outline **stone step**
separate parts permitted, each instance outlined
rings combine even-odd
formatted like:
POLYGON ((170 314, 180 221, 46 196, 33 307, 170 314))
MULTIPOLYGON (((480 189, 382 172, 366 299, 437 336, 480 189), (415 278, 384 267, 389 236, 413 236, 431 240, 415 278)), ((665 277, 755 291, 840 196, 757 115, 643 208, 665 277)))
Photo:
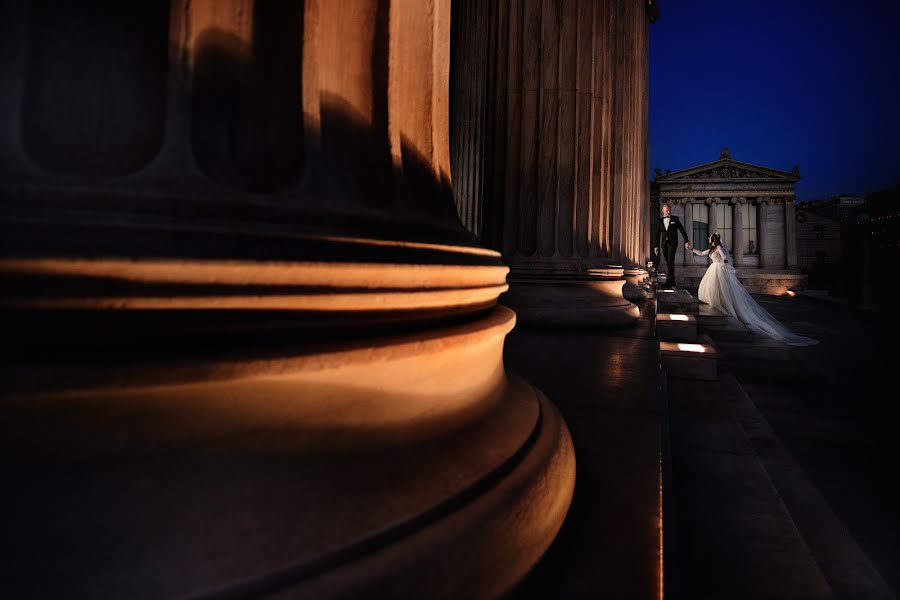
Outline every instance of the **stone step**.
POLYGON ((696 342, 698 333, 697 322, 694 316, 689 314, 673 313, 661 313, 656 315, 656 331, 657 337, 661 340, 671 342, 696 342))
POLYGON ((720 381, 702 381, 672 378, 667 383, 670 426, 672 486, 666 500, 674 515, 672 527, 676 529, 671 555, 666 558, 667 580, 673 579, 676 585, 666 588, 666 596, 689 598, 774 599, 823 599, 835 597, 833 591, 748 438, 736 421, 731 403, 725 397, 728 374, 724 372, 720 381))
POLYGON ((705 324, 700 324, 700 329, 716 340, 736 342, 751 342, 755 339, 752 331, 744 325, 735 319, 734 319, 723 325, 718 325, 712 326, 705 324))
POLYGON ((800 465, 783 444, 759 409, 737 380, 729 374, 722 377, 722 395, 732 406, 738 424, 748 439, 810 551, 837 597, 844 598, 891 599, 897 598, 888 584, 800 465))
POLYGON ((720 343, 718 341, 714 340, 707 334, 698 329, 698 343, 708 345, 713 347, 719 354, 720 360, 725 358, 720 347, 720 343))
POLYGON ((742 342, 752 342, 754 338, 753 332, 737 319, 721 312, 709 305, 700 303, 697 315, 698 326, 700 330, 706 332, 716 340, 742 342))
POLYGON ((657 313, 684 313, 697 314, 699 309, 699 304, 695 298, 688 292, 682 289, 657 289, 657 313))
POLYGON ((659 341, 661 363, 668 376, 681 379, 712 381, 718 379, 718 360, 720 356, 715 347, 710 344, 659 341))
POLYGON ((739 340, 753 340, 752 331, 744 324, 736 318, 723 313, 712 307, 701 302, 697 316, 698 326, 701 331, 706 331, 718 339, 739 340))
POLYGON ((748 343, 747 340, 732 340, 716 339, 716 345, 729 362, 738 362, 742 371, 749 369, 764 371, 770 368, 772 363, 788 361, 792 359, 793 354, 790 346, 761 337, 755 337, 752 343, 748 343))
POLYGON ((729 316, 721 312, 709 305, 704 303, 699 303, 698 311, 697 313, 698 323, 702 325, 710 325, 725 324, 728 320, 729 316))

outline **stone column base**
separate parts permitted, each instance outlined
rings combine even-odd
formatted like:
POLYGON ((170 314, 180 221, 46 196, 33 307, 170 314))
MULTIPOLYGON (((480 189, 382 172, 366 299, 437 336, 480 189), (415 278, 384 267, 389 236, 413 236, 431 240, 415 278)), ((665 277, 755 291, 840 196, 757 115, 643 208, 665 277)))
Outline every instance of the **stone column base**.
POLYGON ((7 584, 42 596, 165 597, 286 595, 303 599, 379 595, 389 597, 498 597, 509 591, 541 557, 560 528, 573 496, 575 453, 565 423, 544 395, 519 378, 507 378, 502 360, 504 338, 516 320, 511 310, 499 306, 471 321, 377 338, 333 340, 326 346, 294 345, 185 355, 176 339, 159 353, 152 347, 115 351, 92 360, 81 353, 56 352, 31 364, 11 364, 0 369, 8 386, 0 406, 0 436, 6 450, 0 462, 13 495, 8 498, 15 521, 4 534, 26 557, 7 584))
POLYGON ((625 298, 623 291, 626 281, 620 277, 599 275, 584 279, 553 280, 509 278, 510 290, 500 298, 500 302, 516 311, 519 322, 532 324, 581 325, 604 327, 622 326, 634 323, 640 315, 639 309, 625 298))
POLYGON ((647 271, 643 269, 624 269, 625 284, 623 287, 623 295, 628 301, 635 302, 645 300, 650 297, 650 284, 649 275, 647 271))

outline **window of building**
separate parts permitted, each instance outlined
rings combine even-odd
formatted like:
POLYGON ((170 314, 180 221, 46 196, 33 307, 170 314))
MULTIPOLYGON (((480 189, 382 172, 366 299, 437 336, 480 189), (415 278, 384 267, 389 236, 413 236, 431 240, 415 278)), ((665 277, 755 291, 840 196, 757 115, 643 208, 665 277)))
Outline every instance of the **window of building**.
POLYGON ((731 206, 726 204, 715 204, 716 214, 716 218, 717 230, 722 241, 729 250, 733 249, 733 224, 732 220, 733 214, 731 206))
POLYGON ((814 228, 815 234, 815 238, 819 240, 825 239, 825 229, 824 225, 815 225, 814 228))
POLYGON ((709 226, 709 206, 703 203, 691 204, 692 210, 692 214, 693 234, 692 238, 694 247, 700 249, 704 249, 708 246, 709 226))
POLYGON ((741 206, 742 214, 742 231, 744 243, 744 253, 747 255, 758 255, 759 251, 758 236, 758 210, 756 205, 746 203, 741 206))

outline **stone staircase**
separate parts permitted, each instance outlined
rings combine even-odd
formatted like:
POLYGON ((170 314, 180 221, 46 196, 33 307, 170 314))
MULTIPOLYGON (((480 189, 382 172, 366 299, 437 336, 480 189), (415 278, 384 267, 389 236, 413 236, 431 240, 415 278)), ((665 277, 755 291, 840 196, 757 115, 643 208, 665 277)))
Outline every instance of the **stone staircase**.
MULTIPOLYGON (((702 304, 695 306, 685 298, 686 290, 658 295, 656 325, 667 405, 667 435, 671 454, 662 461, 670 472, 664 474, 666 597, 773 598, 837 598, 884 599, 896 597, 803 470, 785 448, 756 406, 724 363, 726 355, 730 359, 772 343, 756 339, 743 324, 702 304)), ((778 350, 773 346, 771 356, 778 358, 778 350)))
POLYGON ((701 304, 698 309, 697 318, 700 329, 716 341, 727 341, 750 342, 754 340, 753 332, 742 323, 733 317, 720 313, 715 309, 705 304, 701 304))

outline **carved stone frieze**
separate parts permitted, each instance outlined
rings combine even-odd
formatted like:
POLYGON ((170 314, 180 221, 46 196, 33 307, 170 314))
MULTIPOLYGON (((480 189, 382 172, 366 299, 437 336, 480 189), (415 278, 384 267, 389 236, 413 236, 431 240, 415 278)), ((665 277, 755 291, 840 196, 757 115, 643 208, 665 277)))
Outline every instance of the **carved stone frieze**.
POLYGON ((773 175, 735 167, 723 166, 720 167, 686 175, 674 177, 673 179, 681 180, 708 179, 775 179, 773 175))
POLYGON ((790 198, 794 197, 795 193, 792 189, 747 189, 735 188, 729 189, 719 185, 719 189, 697 190, 687 190, 675 188, 670 190, 661 190, 660 197, 671 201, 675 198, 685 198, 685 192, 700 192, 715 193, 715 196, 709 195, 705 195, 702 197, 734 197, 738 196, 745 197, 785 197, 790 198))
POLYGON ((667 182, 690 181, 769 180, 778 181, 795 182, 799 177, 799 169, 789 172, 736 161, 724 155, 718 161, 667 174, 663 176, 657 176, 657 181, 661 183, 667 182))

